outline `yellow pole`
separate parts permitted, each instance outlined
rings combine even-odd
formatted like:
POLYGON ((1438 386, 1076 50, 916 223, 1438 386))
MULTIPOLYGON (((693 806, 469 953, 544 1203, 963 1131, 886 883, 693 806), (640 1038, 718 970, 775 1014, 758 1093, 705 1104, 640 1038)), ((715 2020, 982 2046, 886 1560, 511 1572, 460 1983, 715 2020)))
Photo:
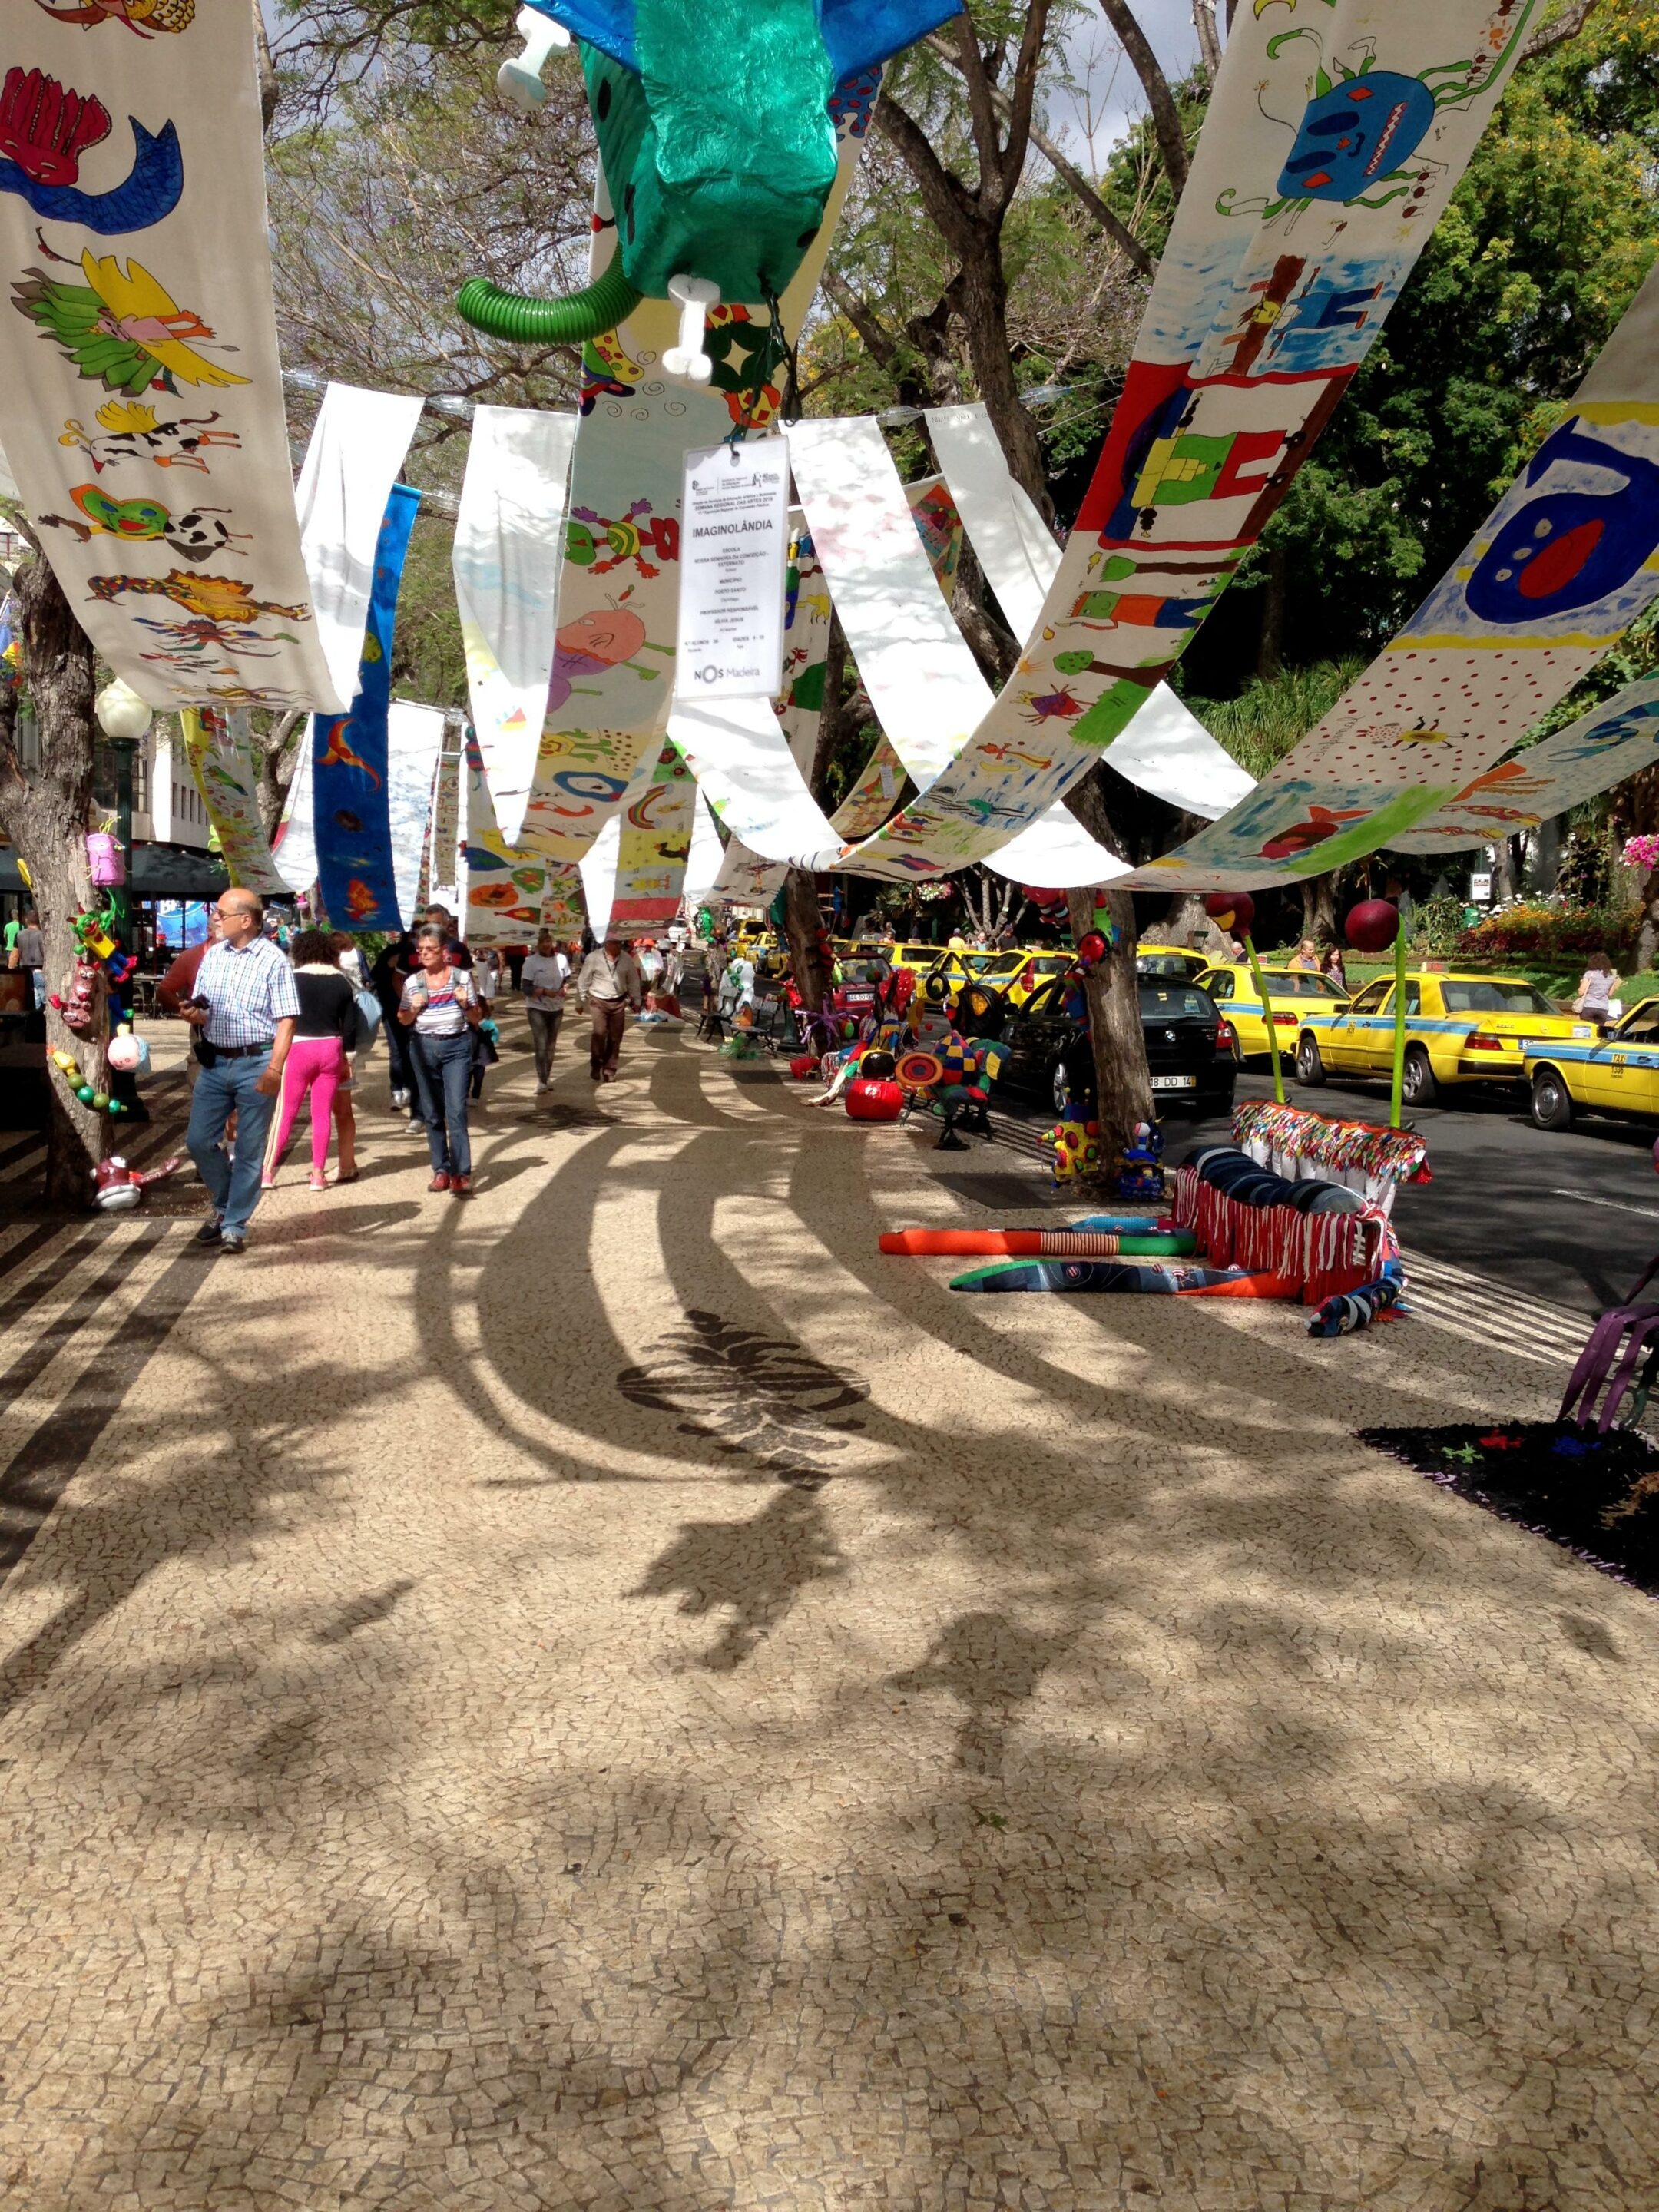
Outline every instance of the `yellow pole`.
POLYGON ((1273 1012, 1265 977, 1250 933, 1245 933, 1243 941, 1252 975, 1261 1002, 1272 1061, 1275 1101, 1281 1104, 1286 1103, 1281 1065, 1273 1012))

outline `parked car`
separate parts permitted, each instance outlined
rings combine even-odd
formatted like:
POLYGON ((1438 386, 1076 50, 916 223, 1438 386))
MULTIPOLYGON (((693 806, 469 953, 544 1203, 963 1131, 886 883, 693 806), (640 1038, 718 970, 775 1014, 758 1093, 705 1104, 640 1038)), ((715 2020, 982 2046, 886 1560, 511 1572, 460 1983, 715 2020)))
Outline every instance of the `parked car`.
MULTIPOLYGON (((1595 1025, 1578 1020, 1523 978, 1422 972, 1406 977, 1406 1048, 1403 1097, 1413 1107, 1431 1103, 1442 1086, 1485 1081, 1522 1082, 1529 1044, 1595 1041, 1595 1025)), ((1304 1084, 1316 1084, 1329 1073, 1388 1079, 1392 1073, 1394 1041, 1393 980, 1384 977, 1365 986, 1322 1028, 1304 1019, 1297 1037, 1296 1075, 1304 1084)))
MULTIPOLYGON (((1206 992, 1173 979, 1142 978, 1139 984, 1139 1012, 1154 1097, 1161 1103, 1205 1115, 1231 1112, 1237 1076, 1233 1032, 1206 992)), ((1092 1048, 1081 990, 1074 983, 1057 979, 1042 985, 1023 1007, 1014 1009, 1004 1033, 1007 1051, 998 1083, 1041 1100, 1058 1112, 1090 1109, 1096 1092, 1092 1048)))
MULTIPOLYGON (((1262 973, 1270 999, 1281 1057, 1290 1057, 1304 1027, 1317 1036, 1347 1003, 1349 994, 1328 978, 1315 971, 1263 963, 1262 973)), ((1240 1060, 1271 1056, 1265 1013, 1251 969, 1247 963, 1216 963, 1194 979, 1215 1000, 1235 1030, 1240 1060)))
POLYGON ((1605 1037, 1550 1042, 1528 1040, 1524 1052, 1523 1068, 1530 1086, 1530 1115, 1539 1128, 1558 1132, 1571 1128, 1577 1109, 1645 1120, 1659 1119, 1659 998, 1648 998, 1632 1007, 1605 1037))
POLYGON ((1137 974, 1194 981, 1203 987, 1205 971, 1212 966, 1210 956, 1190 950, 1156 944, 1141 944, 1137 950, 1137 974))

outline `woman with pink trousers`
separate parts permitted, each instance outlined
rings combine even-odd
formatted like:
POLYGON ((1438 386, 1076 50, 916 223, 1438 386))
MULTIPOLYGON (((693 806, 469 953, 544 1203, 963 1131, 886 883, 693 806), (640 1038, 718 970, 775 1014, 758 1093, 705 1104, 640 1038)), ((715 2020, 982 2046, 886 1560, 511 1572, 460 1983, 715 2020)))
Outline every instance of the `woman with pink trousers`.
MULTIPOLYGON (((274 1188, 277 1164, 289 1142, 301 1101, 309 1094, 313 1168, 309 1185, 314 1191, 327 1188, 325 1169, 335 1095, 346 1073, 348 1038, 356 1030, 356 1012, 353 987, 339 968, 329 933, 307 929, 295 935, 291 945, 301 1012, 283 1074, 279 1102, 265 1155, 263 1187, 274 1188)), ((354 1180, 355 1161, 341 1160, 341 1179, 354 1180)))

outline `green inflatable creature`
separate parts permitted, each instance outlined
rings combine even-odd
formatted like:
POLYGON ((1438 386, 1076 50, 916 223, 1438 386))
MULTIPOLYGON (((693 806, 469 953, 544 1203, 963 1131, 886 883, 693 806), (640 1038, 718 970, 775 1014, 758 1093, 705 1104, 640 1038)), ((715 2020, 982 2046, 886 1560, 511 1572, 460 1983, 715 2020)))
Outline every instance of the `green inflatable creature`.
POLYGON ((502 67, 497 81, 505 98, 529 108, 544 99, 540 71, 553 46, 575 35, 617 228, 618 253, 588 287, 562 300, 537 301, 474 278, 461 289, 457 304, 465 320, 498 337, 536 343, 586 342, 617 326, 644 298, 675 301, 681 308, 680 343, 663 356, 665 374, 706 384, 712 370, 701 343, 706 309, 720 302, 777 301, 820 228, 837 167, 832 100, 874 93, 874 70, 892 54, 957 13, 961 0, 532 0, 517 18, 526 52, 502 67))

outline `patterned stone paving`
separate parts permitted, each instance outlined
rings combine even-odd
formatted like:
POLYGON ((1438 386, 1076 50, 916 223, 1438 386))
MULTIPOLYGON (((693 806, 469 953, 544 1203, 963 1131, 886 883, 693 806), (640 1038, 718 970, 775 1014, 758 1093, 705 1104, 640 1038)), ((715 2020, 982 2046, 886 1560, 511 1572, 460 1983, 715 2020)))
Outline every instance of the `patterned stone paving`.
POLYGON ((631 1037, 625 1079, 598 1102, 571 1061, 539 1114, 516 1051, 493 1080, 473 1202, 427 1199, 419 1148, 371 1123, 363 1182, 318 1200, 290 1167, 242 1263, 198 1257, 181 1218, 0 1231, 0 2203, 24 2211, 750 2212, 750 2208, 1169 2208, 1169 2212, 1577 2212, 1659 2203, 1655 1880, 1659 1612, 1648 1601, 1353 1443, 1358 1424, 1547 1410, 1554 1374, 1423 1322, 1316 1346, 1294 1313, 1146 1301, 953 1298, 946 1265, 879 1260, 882 1225, 1012 1218, 936 1180, 924 1137, 856 1128, 682 1042, 631 1037))

